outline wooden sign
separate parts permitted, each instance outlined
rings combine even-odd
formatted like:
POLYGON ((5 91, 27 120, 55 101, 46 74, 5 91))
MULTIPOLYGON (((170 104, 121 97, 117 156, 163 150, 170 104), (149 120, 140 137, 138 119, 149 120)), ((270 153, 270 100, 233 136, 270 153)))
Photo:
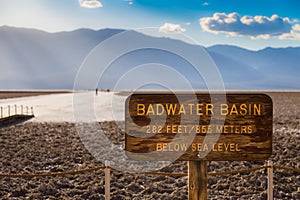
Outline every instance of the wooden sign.
POLYGON ((229 94, 223 95, 219 94, 185 93, 176 94, 166 93, 154 93, 150 94, 142 93, 135 93, 126 100, 126 122, 125 148, 127 152, 127 156, 136 160, 180 160, 191 161, 212 160, 216 161, 255 160, 265 160, 272 154, 272 125, 273 107, 271 98, 264 94, 229 94))

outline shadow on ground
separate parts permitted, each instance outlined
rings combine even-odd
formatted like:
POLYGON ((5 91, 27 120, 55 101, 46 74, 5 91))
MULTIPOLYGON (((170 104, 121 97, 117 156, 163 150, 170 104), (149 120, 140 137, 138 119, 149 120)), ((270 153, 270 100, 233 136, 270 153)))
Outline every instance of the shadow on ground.
POLYGON ((12 116, 0 119, 0 129, 6 127, 14 125, 21 123, 22 123, 33 118, 35 116, 33 115, 15 115, 13 116, 12 116))

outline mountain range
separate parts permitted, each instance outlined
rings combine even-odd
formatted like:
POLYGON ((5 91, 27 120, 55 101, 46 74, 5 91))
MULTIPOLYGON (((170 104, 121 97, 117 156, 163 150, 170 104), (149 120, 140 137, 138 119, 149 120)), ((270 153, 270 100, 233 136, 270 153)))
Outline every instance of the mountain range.
MULTIPOLYGON (((66 32, 51 33, 33 29, 20 28, 3 26, 0 29, 0 89, 72 89, 77 72, 82 63, 91 50, 92 50, 101 42, 110 37, 125 30, 119 29, 104 29, 98 30, 82 29, 66 32)), ((299 79, 300 75, 300 47, 278 48, 267 48, 256 51, 249 50, 235 46, 223 45, 218 45, 205 48, 217 66, 221 74, 226 89, 250 90, 263 89, 281 90, 284 89, 300 89, 299 79)), ((115 80, 127 71, 140 64, 149 63, 156 59, 164 61, 162 64, 170 66, 184 75, 192 82, 192 86, 196 89, 204 89, 205 85, 203 79, 195 74, 186 61, 178 59, 174 59, 174 55, 165 52, 149 49, 142 50, 144 51, 130 53, 126 56, 123 56, 118 60, 112 63, 112 67, 106 72, 112 76, 104 77, 103 82, 99 87, 102 88, 112 88, 115 80)), ((199 47, 176 40, 168 38, 157 38, 133 31, 130 31, 132 38, 138 38, 141 40, 180 45, 183 49, 188 47, 197 49, 199 47)), ((128 86, 124 85, 124 89, 133 89, 128 86)), ((113 51, 108 48, 107 52, 113 51)))

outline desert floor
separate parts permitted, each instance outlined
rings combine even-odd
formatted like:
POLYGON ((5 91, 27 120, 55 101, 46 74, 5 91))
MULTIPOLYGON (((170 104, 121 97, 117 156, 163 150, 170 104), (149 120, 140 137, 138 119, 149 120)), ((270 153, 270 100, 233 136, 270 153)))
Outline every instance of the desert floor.
MULTIPOLYGON (((74 123, 68 122, 41 122, 32 121, 0 129, 0 174, 19 174, 63 172, 104 165, 92 156, 82 143, 74 123)), ((104 170, 79 174, 53 177, 23 178, 0 177, 0 199, 104 199, 104 170)), ((273 98, 274 107, 273 130, 273 153, 270 159, 277 165, 300 169, 300 93, 294 92, 274 92, 268 94, 273 98)), ((187 177, 174 177, 149 175, 120 171, 112 169, 111 179, 111 199, 187 199, 187 177)), ((208 199, 267 199, 267 171, 263 169, 254 172, 222 176, 208 176, 208 199)), ((275 199, 300 199, 300 174, 281 170, 274 170, 274 193, 275 199)), ((229 171, 261 166, 265 164, 264 162, 217 162, 211 161, 208 167, 208 171, 229 171)), ((113 122, 106 121, 100 123, 105 133, 109 137, 116 147, 124 147, 124 131, 113 122)), ((187 163, 178 161, 160 171, 174 173, 187 173, 187 163)))

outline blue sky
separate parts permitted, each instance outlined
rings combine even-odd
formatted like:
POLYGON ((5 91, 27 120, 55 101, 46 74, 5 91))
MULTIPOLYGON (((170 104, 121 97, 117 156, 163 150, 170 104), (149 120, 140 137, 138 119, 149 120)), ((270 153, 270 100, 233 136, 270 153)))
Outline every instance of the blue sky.
POLYGON ((156 27, 161 31, 171 35, 175 33, 181 32, 192 38, 202 45, 207 46, 218 44, 226 44, 239 46, 250 49, 261 49, 267 47, 277 47, 300 46, 300 0, 191 0, 187 1, 181 0, 70 0, 24 0, 20 1, 0 0, 0 25, 4 25, 39 29, 51 32, 66 31, 82 28, 90 28, 98 30, 104 28, 118 28, 127 29, 151 27, 156 27))

